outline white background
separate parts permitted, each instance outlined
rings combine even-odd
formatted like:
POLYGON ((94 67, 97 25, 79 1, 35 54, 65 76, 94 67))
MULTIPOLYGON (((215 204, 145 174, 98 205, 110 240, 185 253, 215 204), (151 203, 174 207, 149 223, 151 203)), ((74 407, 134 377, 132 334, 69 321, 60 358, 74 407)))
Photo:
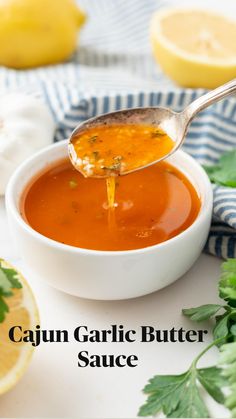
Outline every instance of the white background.
MULTIPOLYGON (((175 343, 100 344, 79 344, 72 341, 67 344, 42 344, 35 352, 31 365, 23 378, 13 390, 0 398, 0 417, 35 418, 66 418, 70 417, 85 418, 136 418, 138 409, 145 399, 141 391, 149 378, 156 374, 180 373, 187 369, 194 357, 207 343, 211 338, 209 334, 204 344, 175 343), (136 354, 139 358, 139 366, 133 369, 127 368, 120 369, 90 368, 81 369, 77 367, 77 353, 82 350, 87 350, 91 353, 111 353, 136 354)), ((67 329, 72 332, 79 325, 87 325, 93 329, 109 328, 110 324, 122 324, 129 329, 138 329, 140 325, 150 325, 158 329, 169 329, 175 327, 210 329, 210 322, 197 327, 181 315, 181 308, 217 301, 217 282, 219 277, 221 260, 203 254, 189 273, 174 284, 161 291, 142 298, 120 302, 98 302, 83 300, 66 295, 49 287, 44 283, 35 282, 21 262, 17 250, 13 249, 7 224, 3 199, 0 199, 0 256, 15 264, 25 275, 35 294, 40 311, 42 329, 67 329)), ((235 0, 229 0, 222 2, 200 0, 194 4, 212 6, 235 18, 236 6, 235 0)), ((228 417, 228 411, 207 398, 211 417, 228 417)), ((217 350, 214 349, 204 357, 201 365, 213 365, 217 358, 217 350)), ((189 4, 189 0, 176 2, 172 0, 173 4, 189 4)))

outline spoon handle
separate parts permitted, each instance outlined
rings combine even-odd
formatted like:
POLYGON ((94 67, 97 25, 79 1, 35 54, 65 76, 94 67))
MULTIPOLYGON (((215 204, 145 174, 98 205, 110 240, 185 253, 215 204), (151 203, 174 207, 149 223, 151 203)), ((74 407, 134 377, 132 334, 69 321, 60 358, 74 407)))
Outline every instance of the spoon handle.
POLYGON ((225 97, 234 93, 236 93, 236 79, 233 79, 225 84, 220 86, 213 90, 200 97, 194 101, 188 106, 186 107, 182 113, 184 116, 187 123, 188 125, 194 117, 198 113, 207 107, 211 105, 217 101, 225 97))

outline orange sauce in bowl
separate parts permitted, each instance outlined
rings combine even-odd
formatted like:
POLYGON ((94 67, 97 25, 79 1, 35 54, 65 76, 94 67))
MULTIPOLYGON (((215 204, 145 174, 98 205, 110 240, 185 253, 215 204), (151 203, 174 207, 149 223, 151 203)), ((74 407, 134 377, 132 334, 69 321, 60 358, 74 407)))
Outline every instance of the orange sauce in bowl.
POLYGON ((164 161, 128 175, 115 178, 116 192, 114 211, 110 214, 107 198, 106 184, 104 180, 93 178, 86 178, 74 168, 67 159, 56 163, 54 167, 39 175, 25 191, 21 201, 21 211, 24 218, 32 228, 47 237, 62 243, 81 248, 97 250, 130 250, 148 247, 165 241, 181 233, 193 223, 199 212, 201 204, 199 197, 195 189, 188 179, 175 167, 164 161))

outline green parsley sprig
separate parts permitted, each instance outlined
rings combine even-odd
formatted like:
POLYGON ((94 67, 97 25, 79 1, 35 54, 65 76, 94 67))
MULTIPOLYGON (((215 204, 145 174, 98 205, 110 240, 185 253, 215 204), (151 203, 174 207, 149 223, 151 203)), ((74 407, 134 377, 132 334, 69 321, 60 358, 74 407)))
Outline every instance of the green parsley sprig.
POLYGON ((194 308, 184 309, 182 313, 193 321, 199 322, 207 320, 214 317, 213 340, 194 360, 188 370, 182 374, 178 375, 158 375, 152 378, 143 390, 147 397, 147 402, 139 409, 139 416, 154 416, 162 411, 169 418, 205 418, 209 417, 209 413, 200 389, 202 388, 217 402, 224 405, 231 410, 232 416, 236 418, 236 259, 230 259, 222 264, 222 270, 218 286, 219 295, 223 300, 223 304, 209 304, 194 308), (205 368, 197 368, 198 362, 206 352, 214 346, 219 347, 221 352, 218 365, 205 368), (225 397, 225 388, 228 395, 225 397))
POLYGON ((0 261, 0 323, 4 321, 6 315, 9 311, 9 308, 7 302, 7 298, 11 297, 13 294, 13 290, 22 288, 22 286, 20 282, 19 283, 18 275, 17 271, 13 269, 4 267, 4 262, 1 258, 0 261))
POLYGON ((230 151, 223 154, 216 165, 210 166, 203 166, 206 171, 209 177, 212 182, 221 185, 231 187, 236 187, 236 149, 234 149, 230 151))

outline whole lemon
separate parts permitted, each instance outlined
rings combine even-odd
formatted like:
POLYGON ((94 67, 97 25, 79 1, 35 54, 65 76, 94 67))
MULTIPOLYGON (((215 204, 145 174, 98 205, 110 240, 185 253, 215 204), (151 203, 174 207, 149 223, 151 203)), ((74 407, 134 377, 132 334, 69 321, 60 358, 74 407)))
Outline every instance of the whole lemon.
POLYGON ((62 61, 69 57, 74 51, 77 45, 77 31, 83 24, 86 18, 84 14, 77 6, 73 0, 0 0, 0 65, 18 69, 27 68, 51 64, 62 61))

